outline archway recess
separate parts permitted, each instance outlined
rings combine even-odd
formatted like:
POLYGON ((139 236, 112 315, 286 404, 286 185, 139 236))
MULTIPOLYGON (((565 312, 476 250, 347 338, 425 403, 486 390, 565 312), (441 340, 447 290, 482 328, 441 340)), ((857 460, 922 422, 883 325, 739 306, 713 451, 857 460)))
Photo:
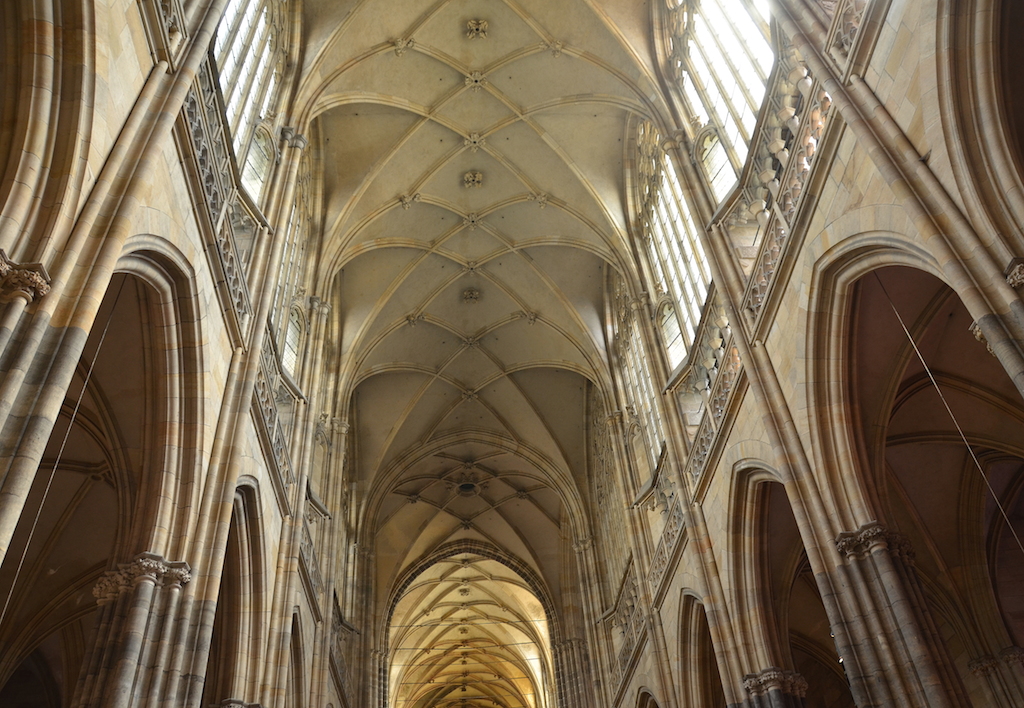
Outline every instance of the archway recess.
POLYGON ((472 549, 435 561, 406 585, 394 607, 388 629, 389 647, 389 705, 411 708, 472 707, 538 708, 554 704, 551 687, 553 676, 549 619, 542 602, 528 581, 505 563, 472 549))

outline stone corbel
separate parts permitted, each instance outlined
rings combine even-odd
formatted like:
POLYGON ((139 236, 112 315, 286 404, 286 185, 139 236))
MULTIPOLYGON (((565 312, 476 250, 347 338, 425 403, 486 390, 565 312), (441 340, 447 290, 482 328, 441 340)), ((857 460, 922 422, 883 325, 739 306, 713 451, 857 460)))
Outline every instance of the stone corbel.
POLYGON ((30 303, 43 297, 50 291, 50 278, 44 266, 40 263, 19 264, 11 260, 1 248, 0 251, 0 301, 7 302, 19 297, 30 303))

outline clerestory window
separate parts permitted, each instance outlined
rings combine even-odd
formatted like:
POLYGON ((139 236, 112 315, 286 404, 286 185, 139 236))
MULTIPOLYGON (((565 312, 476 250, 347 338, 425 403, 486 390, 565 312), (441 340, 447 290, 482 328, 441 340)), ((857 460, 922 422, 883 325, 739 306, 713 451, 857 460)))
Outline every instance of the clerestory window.
POLYGON ((627 410, 633 420, 643 430, 642 451, 634 451, 636 462, 640 467, 641 478, 645 478, 655 467, 658 453, 665 438, 658 403, 660 391, 655 384, 642 336, 639 319, 636 315, 635 301, 631 298, 622 279, 616 279, 613 292, 617 313, 615 337, 617 351, 624 376, 624 396, 627 410))
POLYGON ((770 16, 766 0, 666 0, 670 16, 671 64, 691 121, 694 156, 703 169, 715 200, 720 202, 736 182, 747 156, 758 113, 764 98, 766 83, 774 62, 769 29, 770 16))
POLYGON ((657 309, 657 320, 671 369, 677 367, 685 358, 692 344, 694 332, 699 324, 711 281, 710 266, 700 239, 699 228, 694 219, 682 188, 673 159, 661 146, 660 136, 653 125, 646 121, 639 124, 637 139, 637 198, 641 230, 650 267, 653 303, 657 309))
POLYGON ((268 160, 273 148, 258 139, 257 125, 269 118, 284 57, 281 45, 281 0, 229 0, 217 31, 213 51, 218 69, 227 122, 238 163, 245 166, 244 186, 257 201, 269 171, 268 160), (250 158, 252 150, 258 153, 250 158))
MULTIPOLYGON (((315 196, 314 191, 315 187, 310 164, 311 159, 307 152, 300 163, 294 202, 287 227, 286 240, 271 315, 271 321, 277 333, 277 344, 283 358, 288 356, 289 347, 297 347, 297 337, 301 329, 296 329, 293 320, 293 304, 301 295, 307 257, 307 243, 313 230, 315 196)), ((290 373, 297 357, 293 357, 291 364, 286 361, 286 367, 290 373)))

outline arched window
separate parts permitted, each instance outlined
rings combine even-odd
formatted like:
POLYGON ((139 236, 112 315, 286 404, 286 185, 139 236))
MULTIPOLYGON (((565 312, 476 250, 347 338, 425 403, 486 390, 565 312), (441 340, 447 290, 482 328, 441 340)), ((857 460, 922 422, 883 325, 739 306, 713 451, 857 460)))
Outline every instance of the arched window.
POLYGON ((263 187, 269 175, 270 166, 276 161, 276 152, 271 134, 264 127, 258 127, 250 145, 241 177, 242 184, 254 201, 259 202, 263 187))
POLYGON ((630 416, 635 418, 644 431, 647 453, 646 458, 635 461, 649 472, 654 470, 662 444, 665 439, 658 406, 659 390, 654 382, 643 341, 639 322, 634 311, 633 302, 622 280, 617 278, 614 287, 614 298, 617 312, 616 333, 617 351, 623 371, 625 404, 630 416))
MULTIPOLYGON (((313 231, 312 224, 314 216, 314 188, 309 155, 305 154, 300 164, 294 202, 287 227, 286 240, 271 313, 271 322, 276 334, 275 340, 284 360, 292 328, 291 319, 294 313, 293 304, 301 294, 307 256, 307 243, 313 231)), ((286 368, 291 374, 292 368, 286 364, 286 368)))
POLYGON ((282 365, 288 374, 294 376, 299 356, 299 348, 302 336, 303 325, 301 313, 297 309, 292 308, 289 315, 288 324, 286 328, 281 355, 282 365))
POLYGON ((218 28, 214 50, 226 112, 227 123, 232 136, 236 156, 240 158, 245 154, 255 125, 267 117, 273 99, 283 57, 279 37, 285 36, 281 29, 281 0, 230 0, 218 28))
POLYGON ((637 138, 638 164, 636 185, 641 227, 652 274, 654 298, 659 307, 657 320, 672 369, 678 366, 686 356, 692 343, 693 333, 700 321, 711 280, 710 269, 699 235, 699 230, 683 193, 671 155, 662 150, 659 133, 649 121, 639 124, 637 138))
POLYGON ((765 92, 766 82, 774 61, 770 38, 767 0, 666 0, 671 17, 671 62, 694 127, 695 157, 702 166, 716 200, 721 201, 735 182, 746 159, 752 134, 765 92))

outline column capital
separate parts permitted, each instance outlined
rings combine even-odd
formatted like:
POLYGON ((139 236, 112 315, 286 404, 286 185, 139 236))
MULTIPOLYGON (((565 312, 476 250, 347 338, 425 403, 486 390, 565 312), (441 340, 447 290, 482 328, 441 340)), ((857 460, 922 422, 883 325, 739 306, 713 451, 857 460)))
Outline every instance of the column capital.
POLYGON ((130 562, 118 565, 117 569, 106 571, 93 588, 93 594, 99 604, 103 605, 116 599, 122 592, 130 589, 140 582, 148 580, 154 583, 160 582, 164 585, 172 585, 183 586, 192 580, 189 565, 182 561, 169 562, 156 554, 142 553, 130 562))
POLYGON ((777 667, 770 667, 758 673, 746 675, 743 680, 744 687, 750 696, 762 696, 774 690, 786 694, 802 698, 806 696, 808 684, 802 675, 794 671, 784 670, 777 667))

